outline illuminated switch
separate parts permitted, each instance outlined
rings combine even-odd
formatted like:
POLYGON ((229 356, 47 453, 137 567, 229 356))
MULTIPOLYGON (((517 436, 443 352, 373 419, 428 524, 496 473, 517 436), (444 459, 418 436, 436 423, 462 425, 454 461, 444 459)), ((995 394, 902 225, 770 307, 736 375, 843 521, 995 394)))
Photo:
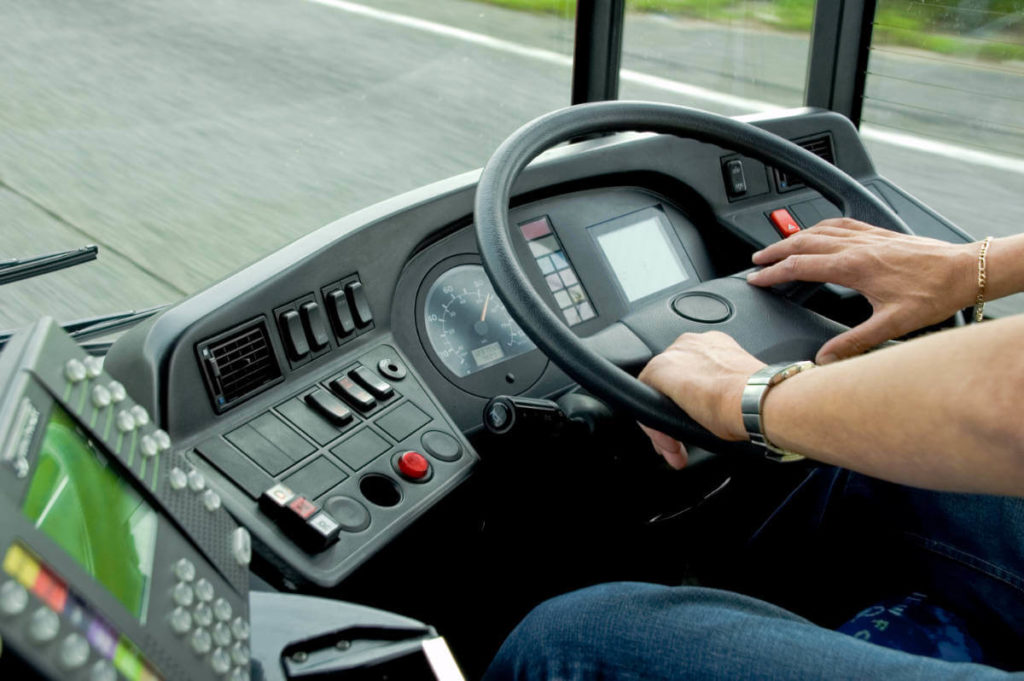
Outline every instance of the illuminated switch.
POLYGON ((310 549, 317 551, 323 550, 337 541, 340 533, 340 526, 338 522, 326 512, 319 512, 307 522, 306 543, 310 549))
POLYGON ((361 410, 366 411, 371 409, 376 405, 376 401, 373 396, 349 377, 343 376, 330 382, 329 387, 335 394, 349 401, 361 410))
POLYGON ((773 225, 782 238, 787 238, 800 231, 801 227, 786 209, 778 209, 770 212, 770 219, 773 225))
POLYGON ((283 484, 277 484, 263 492, 259 499, 259 507, 263 512, 272 517, 278 517, 282 515, 287 506, 296 496, 292 490, 283 484))
POLYGON ((344 425, 353 420, 353 415, 350 409, 335 396, 325 391, 318 389, 305 396, 306 403, 332 423, 338 426, 344 425))
POLYGON ((293 517, 302 521, 307 521, 315 514, 318 509, 315 504, 303 497, 298 496, 286 505, 293 517))

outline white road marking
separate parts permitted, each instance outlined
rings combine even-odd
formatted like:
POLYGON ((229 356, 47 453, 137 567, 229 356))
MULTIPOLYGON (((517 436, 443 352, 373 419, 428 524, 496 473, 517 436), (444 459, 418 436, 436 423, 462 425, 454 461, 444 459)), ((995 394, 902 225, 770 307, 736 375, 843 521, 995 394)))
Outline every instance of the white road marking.
MULTIPOLYGON (((314 3, 347 12, 507 53, 571 68, 573 57, 541 48, 536 48, 435 22, 397 13, 373 8, 345 0, 306 0, 314 3)), ((863 138, 885 144, 958 161, 1024 175, 1024 159, 974 149, 915 135, 890 131, 864 124, 859 131, 863 138)), ((716 104, 737 108, 750 113, 763 113, 787 108, 769 102, 741 97, 645 73, 624 69, 620 73, 620 80, 716 104)))

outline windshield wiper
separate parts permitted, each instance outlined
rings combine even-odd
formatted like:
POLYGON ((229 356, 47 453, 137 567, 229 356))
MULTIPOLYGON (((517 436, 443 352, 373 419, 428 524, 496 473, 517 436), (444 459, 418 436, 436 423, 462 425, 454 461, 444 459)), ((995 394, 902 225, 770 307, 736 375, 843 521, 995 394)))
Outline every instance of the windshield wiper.
POLYGON ((7 260, 0 263, 0 285, 6 284, 59 270, 96 259, 98 254, 98 247, 94 245, 88 245, 81 248, 26 258, 7 260))
MULTIPOLYGON (((157 314, 167 308, 170 304, 163 304, 141 310, 133 310, 125 312, 105 315, 79 320, 62 324, 62 328, 73 338, 80 343, 85 340, 110 333, 131 326, 157 314)), ((105 347, 109 347, 109 343, 99 343, 93 348, 86 344, 82 344, 93 354, 103 354, 99 351, 105 347)), ((0 349, 1 349, 16 331, 0 332, 0 349)))

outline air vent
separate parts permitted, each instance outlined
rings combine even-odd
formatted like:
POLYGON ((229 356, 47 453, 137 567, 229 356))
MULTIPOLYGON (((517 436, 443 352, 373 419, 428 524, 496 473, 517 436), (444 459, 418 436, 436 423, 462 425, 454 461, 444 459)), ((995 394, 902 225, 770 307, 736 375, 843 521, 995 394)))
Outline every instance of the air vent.
MULTIPOLYGON (((834 165, 835 160, 831 137, 827 133, 818 136, 797 141, 796 144, 834 165)), ((775 169, 775 176, 779 192, 785 192, 805 187, 803 183, 795 179, 791 179, 788 173, 775 169)))
POLYGON ((216 412, 220 414, 282 379, 282 374, 271 345, 265 320, 258 318, 198 344, 197 351, 209 394, 216 412))

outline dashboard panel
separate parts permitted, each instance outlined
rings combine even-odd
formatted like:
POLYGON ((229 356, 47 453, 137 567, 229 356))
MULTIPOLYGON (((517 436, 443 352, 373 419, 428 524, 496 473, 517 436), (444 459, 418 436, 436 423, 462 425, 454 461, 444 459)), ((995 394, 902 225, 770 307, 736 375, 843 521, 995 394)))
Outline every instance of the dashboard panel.
MULTIPOLYGON (((572 192, 530 203, 511 212, 518 229, 512 240, 528 278, 544 299, 579 334, 585 336, 601 330, 653 295, 669 289, 682 290, 714 275, 712 265, 698 229, 687 216, 664 197, 643 188, 613 187, 572 192), (653 263, 663 268, 660 283, 630 300, 638 266, 650 271, 653 263), (621 241, 623 236, 636 247, 627 253, 621 241)), ((394 331, 424 373, 443 376, 449 384, 470 395, 486 399, 501 394, 521 394, 534 388, 548 367, 547 359, 530 342, 503 341, 523 352, 478 366, 472 371, 452 371, 452 361, 474 364, 473 348, 463 345, 462 360, 450 360, 449 336, 442 335, 440 316, 451 314, 429 297, 432 291, 447 300, 453 296, 459 313, 474 314, 478 323, 488 294, 483 283, 443 294, 435 287, 445 287, 445 277, 480 265, 471 224, 420 251, 401 274, 395 293, 394 331), (438 322, 429 322, 432 315, 438 316, 438 322)), ((464 336, 485 348, 494 339, 466 324, 464 336)), ((501 322, 514 325, 508 333, 517 340, 522 332, 511 318, 501 322)), ((467 430, 472 428, 469 420, 480 416, 465 414, 467 430)), ((568 386, 564 376, 556 384, 568 386)), ((548 392, 558 387, 539 386, 548 392)))
MULTIPOLYGON (((572 382, 509 323, 481 276, 471 216, 477 171, 404 194, 331 223, 188 299, 118 340, 105 365, 151 412, 253 536, 255 548, 278 583, 334 586, 467 478, 480 458, 466 437, 479 429, 487 398, 504 393, 546 398, 572 388, 572 382), (328 537, 298 538, 280 519, 290 513, 328 515, 328 537), (275 507, 275 499, 301 497, 296 508, 275 507), (435 325, 448 304, 455 316, 435 325), (449 345, 449 328, 462 339, 449 345)), ((533 287, 580 337, 599 333, 662 292, 683 292, 698 282, 730 272, 716 272, 710 247, 734 249, 733 263, 749 262, 749 252, 781 238, 769 216, 782 208, 803 228, 838 212, 815 192, 783 178, 762 163, 709 144, 659 135, 630 133, 589 140, 545 152, 518 179, 511 211, 514 249, 533 287), (735 183, 737 162, 745 182, 735 183)), ((834 113, 802 109, 749 120, 790 140, 826 141, 841 168, 877 193, 918 233, 954 242, 971 238, 879 176, 850 122, 834 113)))

